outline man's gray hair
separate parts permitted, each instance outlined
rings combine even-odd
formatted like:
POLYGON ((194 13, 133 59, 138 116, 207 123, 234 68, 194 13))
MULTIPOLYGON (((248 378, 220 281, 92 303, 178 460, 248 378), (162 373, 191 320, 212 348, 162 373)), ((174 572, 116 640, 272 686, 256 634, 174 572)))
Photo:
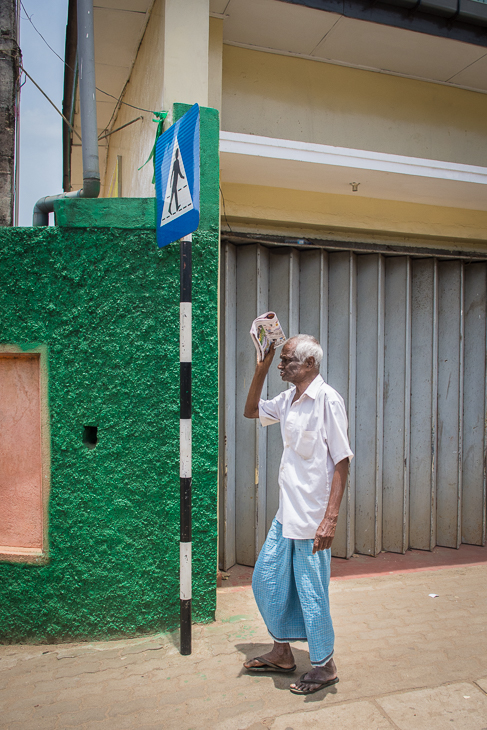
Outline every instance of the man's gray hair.
POLYGON ((321 363, 323 356, 323 351, 321 346, 316 338, 310 335, 304 334, 299 334, 289 339, 296 343, 294 355, 299 362, 304 363, 308 357, 313 357, 317 366, 321 363))

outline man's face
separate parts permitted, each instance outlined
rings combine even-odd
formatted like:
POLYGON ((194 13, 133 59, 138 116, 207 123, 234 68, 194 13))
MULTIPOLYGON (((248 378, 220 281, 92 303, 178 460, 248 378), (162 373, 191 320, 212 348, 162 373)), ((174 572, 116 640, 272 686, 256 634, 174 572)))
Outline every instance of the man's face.
POLYGON ((277 367, 279 369, 282 380, 294 384, 296 384, 308 376, 310 369, 309 364, 299 362, 294 355, 296 344, 292 339, 283 345, 280 357, 280 362, 277 367))

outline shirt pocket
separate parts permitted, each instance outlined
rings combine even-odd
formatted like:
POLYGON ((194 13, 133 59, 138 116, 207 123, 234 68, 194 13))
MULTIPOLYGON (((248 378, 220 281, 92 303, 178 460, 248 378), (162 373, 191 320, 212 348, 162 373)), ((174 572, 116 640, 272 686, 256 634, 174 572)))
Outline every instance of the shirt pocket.
POLYGON ((303 459, 307 460, 311 458, 315 447, 318 435, 318 431, 314 430, 305 430, 307 431, 302 431, 297 441, 295 448, 296 453, 303 459))

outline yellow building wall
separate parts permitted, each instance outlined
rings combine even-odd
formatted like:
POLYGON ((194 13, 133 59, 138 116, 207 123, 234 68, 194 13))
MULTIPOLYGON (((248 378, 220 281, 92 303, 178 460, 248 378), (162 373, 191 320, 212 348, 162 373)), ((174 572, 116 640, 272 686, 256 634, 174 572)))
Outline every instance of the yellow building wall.
POLYGON ((208 93, 208 105, 219 110, 220 114, 222 109, 222 72, 223 50, 223 19, 210 18, 209 27, 209 50, 208 79, 209 84, 208 93))
MULTIPOLYGON (((221 107, 221 66, 222 20, 208 18, 207 8, 203 0, 186 0, 183 14, 178 0, 155 0, 149 21, 122 100, 134 106, 156 111, 172 111, 172 102, 197 103, 208 106, 209 94, 214 106, 221 107), (198 14, 207 21, 199 23, 198 14), (209 79, 208 69, 210 63, 211 79, 209 79)), ((114 129, 141 115, 143 119, 109 137, 106 169, 102 172, 103 182, 111 180, 117 161, 117 156, 121 156, 123 164, 122 183, 124 197, 152 197, 154 193, 152 160, 139 170, 149 157, 154 143, 157 126, 153 121, 154 115, 122 104, 113 124, 114 129)))
MULTIPOLYGON (((150 161, 140 172, 138 168, 147 160, 153 146, 157 127, 152 121, 153 115, 122 104, 113 125, 114 129, 141 115, 143 119, 109 137, 106 169, 102 175, 107 181, 111 180, 117 161, 118 154, 122 157, 123 173, 123 193, 125 197, 150 197, 154 195, 154 187, 152 183, 153 167, 150 161)), ((149 110, 162 111, 163 72, 162 67, 164 55, 164 0, 155 0, 150 18, 122 101, 149 110)))
MULTIPOLYGON (((445 86, 292 57, 266 53, 225 45, 223 51, 222 129, 228 131, 474 165, 487 165, 487 96, 445 86)), ((485 212, 373 199, 357 195, 324 194, 248 185, 223 183, 222 187, 227 221, 221 222, 241 230, 345 240, 376 240, 442 247, 485 249, 487 242, 487 216, 485 212)))
MULTIPOLYGON (((487 96, 439 85, 301 59, 222 45, 222 20, 210 19, 208 39, 208 104, 221 109, 222 130, 478 165, 487 165, 487 96)), ((246 185, 228 184, 222 181, 227 219, 236 228, 249 230, 357 240, 399 240, 414 243, 429 240, 428 245, 484 247, 487 240, 487 212, 370 199, 359 195, 332 195, 246 185)), ((147 159, 153 146, 156 128, 151 115, 122 105, 113 126, 124 124, 140 114, 144 119, 109 137, 105 182, 111 181, 119 155, 123 162, 123 195, 129 197, 154 196, 152 162, 137 170, 147 159)), ((164 83, 164 1, 156 0, 123 100, 147 109, 162 110, 164 83)))
POLYGON ((222 223, 222 232, 227 231, 229 226, 241 231, 345 241, 370 241, 455 249, 487 250, 487 212, 382 200, 350 195, 346 196, 268 187, 222 183, 224 217, 222 223))
POLYGON ((223 53, 223 85, 222 130, 322 144, 475 165, 487 165, 487 95, 435 84, 293 57, 261 52, 225 45, 223 53))

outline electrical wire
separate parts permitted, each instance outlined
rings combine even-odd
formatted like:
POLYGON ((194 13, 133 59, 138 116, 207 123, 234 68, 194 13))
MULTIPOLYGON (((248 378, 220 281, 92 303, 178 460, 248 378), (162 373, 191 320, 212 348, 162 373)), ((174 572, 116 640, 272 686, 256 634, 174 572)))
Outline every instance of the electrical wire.
POLYGON ((20 1, 20 5, 24 12, 26 16, 26 18, 30 23, 36 32, 41 38, 51 51, 64 63, 62 57, 51 47, 47 41, 34 24, 31 18, 28 14, 21 0, 20 1))
POLYGON ((81 136, 60 110, 56 106, 49 97, 43 90, 28 73, 23 67, 23 66, 19 64, 19 67, 22 71, 30 80, 37 88, 49 102, 58 113, 62 117, 64 121, 78 138, 81 140, 81 136))
POLYGON ((104 94, 116 100, 118 105, 119 103, 137 110, 152 114, 157 114, 154 110, 147 109, 136 106, 123 101, 121 101, 121 94, 117 99, 117 97, 97 87, 96 88, 99 92, 104 94))
MULTIPOLYGON (((21 0, 20 0, 20 4, 26 16, 26 18, 30 23, 38 35, 39 35, 46 45, 63 64, 74 73, 74 69, 70 66, 65 61, 50 45, 34 24, 32 20, 32 16, 29 16, 21 0)), ((125 105, 137 110, 152 114, 155 114, 154 110, 145 109, 120 100, 123 93, 118 97, 97 87, 96 90, 116 100, 117 102, 116 107, 120 104, 125 105)))
POLYGON ((230 233, 234 233, 229 223, 226 213, 225 199, 222 190, 221 185, 219 186, 223 204, 223 208, 224 218, 227 225, 229 229, 230 233))
MULTIPOLYGON (((77 131, 69 121, 58 108, 46 93, 25 69, 18 59, 20 57, 16 54, 13 54, 8 51, 4 49, 0 49, 0 53, 3 53, 17 60, 20 71, 31 81, 47 100, 61 117, 73 132, 81 141, 81 137, 77 131)), ((26 82, 21 83, 19 88, 22 88, 26 82)))
POLYGON ((98 141, 100 141, 113 134, 129 126, 138 121, 144 119, 142 118, 144 117, 140 116, 136 118, 110 131, 111 132, 103 133, 98 136, 98 141))

